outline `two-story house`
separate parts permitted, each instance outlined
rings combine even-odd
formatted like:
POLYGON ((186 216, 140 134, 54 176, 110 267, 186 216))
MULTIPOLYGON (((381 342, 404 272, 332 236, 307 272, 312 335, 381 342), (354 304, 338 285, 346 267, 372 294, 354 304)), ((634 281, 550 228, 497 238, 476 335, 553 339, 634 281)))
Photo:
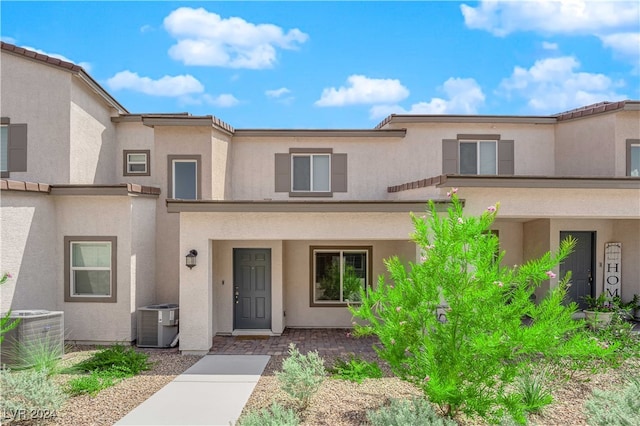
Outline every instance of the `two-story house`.
MULTIPOLYGON (((68 340, 87 342, 135 341, 137 308, 163 302, 180 304, 180 349, 187 353, 206 353, 215 334, 282 333, 285 327, 350 327, 353 321, 345 305, 358 299, 354 287, 375 287, 378 275, 385 274, 384 259, 395 255, 407 261, 419 261, 420 251, 408 240, 412 229, 409 213, 423 214, 428 199, 446 208, 449 188, 456 187, 468 214, 477 214, 499 201, 502 205, 494 226, 508 265, 520 264, 558 246, 561 239, 570 234, 579 239, 578 249, 557 273, 573 270, 572 299, 580 303, 582 296, 607 291, 605 249, 607 243, 621 243, 618 292, 626 301, 640 290, 640 101, 607 102, 552 116, 392 115, 373 129, 236 129, 213 116, 181 114, 131 114, 80 67, 2 42, 0 114, 2 118, 1 267, 15 276, 2 290, 2 308, 64 310, 68 340)), ((558 282, 554 277, 539 290, 540 294, 558 282)))

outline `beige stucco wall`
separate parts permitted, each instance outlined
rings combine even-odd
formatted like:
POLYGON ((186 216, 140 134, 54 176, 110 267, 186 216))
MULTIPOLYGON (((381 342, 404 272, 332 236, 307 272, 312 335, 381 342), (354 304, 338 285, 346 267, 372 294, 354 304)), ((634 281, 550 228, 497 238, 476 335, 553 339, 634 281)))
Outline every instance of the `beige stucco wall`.
POLYGON ((11 309, 34 309, 57 310, 58 282, 58 273, 59 266, 56 255, 57 250, 55 228, 56 207, 52 199, 47 194, 7 191, 3 191, 0 195, 0 273, 8 272, 14 276, 8 282, 0 287, 0 311, 5 312, 11 309))
POLYGON ((211 142, 211 199, 218 200, 228 199, 231 193, 231 189, 233 184, 231 180, 231 164, 232 160, 231 153, 231 136, 222 133, 218 131, 212 131, 211 142))
POLYGON ((615 149, 615 176, 625 176, 627 172, 626 169, 626 139, 640 139, 640 111, 620 111, 616 116, 615 149))
POLYGON ((587 119, 579 119, 559 122, 556 126, 556 141, 555 160, 557 175, 562 176, 615 176, 616 145, 615 141, 616 125, 616 114, 603 114, 601 115, 591 116, 587 119))
POLYGON ((57 270, 57 304, 65 313, 65 326, 68 340, 81 341, 132 341, 130 280, 132 275, 131 240, 131 230, 132 226, 131 213, 132 206, 130 197, 59 196, 55 199, 57 228, 55 245, 57 270), (64 261, 63 242, 65 236, 117 236, 117 303, 64 302, 64 261))
MULTIPOLYGON (((523 259, 521 264, 540 257, 551 250, 550 241, 550 219, 537 219, 523 223, 523 259)), ((540 287, 536 289, 535 294, 538 301, 542 299, 551 286, 548 280, 541 283, 540 287)))
POLYGON ((88 88, 86 84, 75 75, 71 80, 70 121, 69 158, 70 184, 107 184, 115 182, 114 165, 117 159, 116 155, 115 128, 111 121, 111 110, 100 97, 88 88))
POLYGON ((69 183, 70 175, 69 150, 70 126, 70 95, 72 75, 68 72, 2 51, 0 63, 2 79, 0 102, 0 115, 10 118, 11 123, 28 123, 27 172, 12 172, 10 179, 49 183, 69 183))
MULTIPOLYGON (((135 122, 122 122, 116 123, 115 131, 116 137, 116 148, 114 152, 114 167, 115 181, 120 182, 133 183, 143 185, 159 187, 164 184, 160 179, 157 168, 159 164, 155 162, 154 129, 151 127, 143 125, 141 121, 135 122), (124 150, 150 150, 150 161, 148 165, 150 172, 150 176, 123 176, 123 154, 124 150)), ((163 167, 166 167, 166 163, 163 167)))
POLYGON ((332 240, 294 241, 285 241, 284 247, 285 271, 285 287, 284 291, 286 318, 286 327, 302 327, 306 328, 321 327, 333 327, 348 328, 352 327, 352 316, 346 307, 310 307, 310 246, 372 246, 372 270, 371 285, 375 286, 380 275, 387 275, 383 260, 396 255, 405 263, 409 261, 416 262, 416 245, 407 241, 342 240, 338 241, 332 240))
POLYGON ((212 199, 212 165, 211 160, 212 156, 211 127, 157 126, 154 129, 155 151, 151 153, 155 180, 161 189, 161 196, 158 200, 158 207, 156 217, 157 240, 156 244, 157 262, 157 297, 159 301, 164 302, 177 303, 179 296, 179 271, 175 264, 187 254, 179 251, 180 218, 178 214, 167 214, 164 200, 168 197, 168 155, 201 155, 201 191, 203 199, 212 199))

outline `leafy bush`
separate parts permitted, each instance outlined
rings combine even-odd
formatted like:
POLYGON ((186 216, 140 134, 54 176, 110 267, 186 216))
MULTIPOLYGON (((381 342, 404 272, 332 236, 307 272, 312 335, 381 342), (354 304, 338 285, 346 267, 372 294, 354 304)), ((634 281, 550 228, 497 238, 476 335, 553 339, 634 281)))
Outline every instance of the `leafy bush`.
POLYGON ((296 399, 302 409, 307 407, 311 398, 317 391, 326 377, 326 371, 324 367, 324 360, 318 355, 317 351, 310 352, 306 355, 302 355, 292 342, 289 346, 289 356, 283 361, 282 372, 276 372, 276 376, 282 389, 292 397, 296 399))
POLYGON ((122 380, 126 375, 117 371, 108 370, 106 371, 93 371, 88 375, 84 375, 72 379, 67 382, 66 390, 70 395, 74 396, 82 394, 88 394, 93 396, 103 389, 110 387, 122 380))
POLYGON ((454 426, 458 424, 455 421, 438 416, 434 411, 430 403, 422 398, 415 398, 411 400, 393 400, 389 406, 383 407, 376 411, 367 411, 367 417, 370 423, 374 426, 400 426, 413 425, 436 426, 454 426))
POLYGON ((133 347, 120 344, 115 345, 101 350, 88 359, 77 364, 73 369, 77 371, 87 372, 100 371, 113 371, 124 374, 126 376, 133 376, 151 368, 151 365, 148 361, 148 354, 136 351, 133 347))
POLYGON ((2 398, 0 398, 0 411, 6 415, 19 412, 28 414, 34 412, 41 412, 45 410, 52 412, 59 409, 67 397, 59 386, 49 379, 47 371, 43 370, 39 371, 33 370, 29 370, 17 372, 6 370, 0 371, 0 389, 2 389, 2 398))
POLYGON ((569 255, 575 245, 575 240, 569 239, 561 242, 557 253, 547 253, 520 266, 508 267, 501 265, 505 253, 499 253, 498 238, 490 231, 500 206, 491 206, 478 217, 464 216, 462 204, 453 190, 451 204, 446 214, 438 214, 435 203, 430 202, 430 216, 412 216, 415 231, 412 237, 421 250, 421 262, 404 266, 396 256, 385 261, 391 283, 381 276, 375 289, 363 295, 363 303, 358 307, 349 307, 354 317, 366 320, 364 325, 355 325, 356 333, 362 335, 376 334, 382 345, 375 348, 381 358, 389 362, 395 374, 421 388, 430 401, 438 405, 445 414, 452 416, 460 411, 498 420, 507 414, 516 419, 523 419, 524 407, 509 395, 510 386, 525 366, 542 358, 556 358, 569 354, 605 358, 613 354, 613 349, 600 346, 598 341, 581 332, 584 322, 572 320, 572 315, 577 308, 576 303, 563 304, 570 276, 565 277, 535 304, 532 296, 542 282, 554 277, 553 269, 569 255))
POLYGON ((376 362, 369 362, 353 355, 351 355, 349 360, 345 361, 341 359, 337 359, 333 367, 329 369, 330 373, 342 379, 360 383, 366 378, 382 378, 382 371, 376 362))
POLYGON ((237 425, 240 426, 297 426, 300 422, 294 410, 284 408, 275 402, 270 408, 266 408, 258 411, 250 411, 246 413, 238 420, 237 425))
POLYGON ((587 415, 587 423, 592 426, 631 426, 640 424, 640 377, 636 377, 630 381, 626 387, 621 392, 619 389, 610 391, 594 390, 593 395, 585 404, 587 415))

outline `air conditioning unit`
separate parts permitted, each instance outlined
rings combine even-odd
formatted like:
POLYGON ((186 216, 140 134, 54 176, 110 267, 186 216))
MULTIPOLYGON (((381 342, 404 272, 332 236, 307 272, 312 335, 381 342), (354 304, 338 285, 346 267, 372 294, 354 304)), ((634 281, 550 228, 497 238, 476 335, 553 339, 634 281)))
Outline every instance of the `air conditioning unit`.
POLYGON ((43 351, 58 353, 61 358, 64 353, 64 312, 60 311, 36 310, 13 310, 10 315, 11 321, 18 320, 18 325, 4 335, 0 356, 0 362, 8 366, 18 366, 25 367, 31 365, 31 359, 43 351))
POLYGON ((178 304, 156 304, 138 308, 137 315, 137 347, 148 347, 163 348, 170 347, 178 333, 179 315, 179 309, 178 304))

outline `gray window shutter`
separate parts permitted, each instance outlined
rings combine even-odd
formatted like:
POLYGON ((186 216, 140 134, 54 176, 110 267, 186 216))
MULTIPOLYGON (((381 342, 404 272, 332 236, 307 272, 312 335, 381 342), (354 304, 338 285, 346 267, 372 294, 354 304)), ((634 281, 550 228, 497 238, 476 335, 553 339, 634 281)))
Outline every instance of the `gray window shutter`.
POLYGON ((499 140, 498 143, 498 175, 514 175, 514 140, 499 140))
POLYGON ((8 134, 8 151, 7 155, 8 161, 8 171, 13 172, 27 172, 27 123, 22 123, 20 124, 10 124, 8 134))
POLYGON ((347 154, 332 154, 331 165, 331 188, 332 192, 347 192, 347 154))
POLYGON ((291 165, 290 154, 286 153, 275 153, 275 192, 290 192, 291 188, 291 165))
POLYGON ((442 174, 459 174, 458 146, 458 139, 444 139, 442 147, 443 155, 442 174))

